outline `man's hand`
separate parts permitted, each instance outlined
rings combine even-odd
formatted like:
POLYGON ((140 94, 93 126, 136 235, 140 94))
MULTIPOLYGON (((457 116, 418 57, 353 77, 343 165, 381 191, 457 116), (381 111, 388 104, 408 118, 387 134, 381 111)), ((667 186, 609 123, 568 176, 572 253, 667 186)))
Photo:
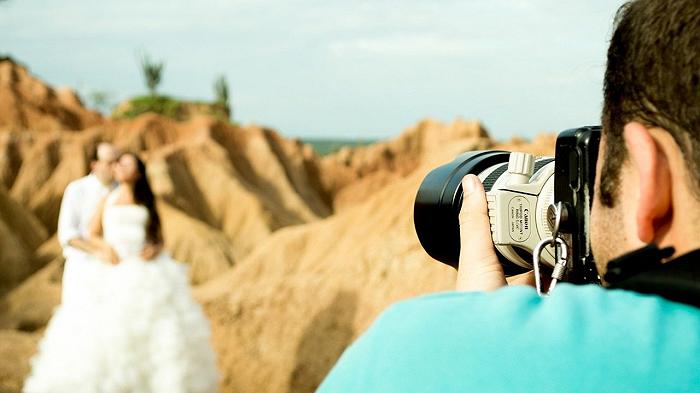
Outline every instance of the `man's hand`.
POLYGON ((96 257, 106 262, 110 263, 114 265, 118 264, 120 261, 119 257, 116 251, 112 247, 108 246, 102 247, 95 253, 96 257))
MULTIPOLYGON (((534 274, 532 271, 510 277, 506 280, 503 270, 495 251, 492 240, 485 192, 482 184, 476 175, 468 175, 463 178, 462 183, 464 194, 462 206, 459 216, 461 245, 456 289, 466 291, 486 291, 495 290, 507 285, 522 285, 535 286, 534 274)), ((545 284, 549 281, 545 279, 545 284)))
POLYGON ((143 260, 148 261, 152 260, 153 259, 160 253, 161 249, 161 245, 148 243, 142 250, 140 255, 143 260))
POLYGON ((461 239, 459 265, 457 280, 457 290, 470 291, 491 291, 507 285, 503 269, 497 257, 492 240, 487 205, 484 188, 477 176, 471 174, 464 177, 462 181, 464 196, 459 218, 461 239))

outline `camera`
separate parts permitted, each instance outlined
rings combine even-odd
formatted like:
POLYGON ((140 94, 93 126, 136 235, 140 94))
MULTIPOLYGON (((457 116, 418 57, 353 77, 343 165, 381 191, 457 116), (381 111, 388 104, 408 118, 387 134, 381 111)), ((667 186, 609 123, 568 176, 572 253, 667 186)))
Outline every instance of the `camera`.
POLYGON ((422 246, 431 257, 457 269, 460 252, 460 237, 458 216, 461 209, 463 194, 460 180, 469 173, 479 177, 486 191, 493 243, 505 273, 509 276, 533 270, 533 253, 541 242, 545 246, 535 255, 541 264, 553 269, 560 256, 554 246, 556 238, 562 239, 568 251, 564 255, 563 280, 573 283, 598 283, 599 279, 591 252, 588 228, 595 176, 595 170, 601 130, 599 126, 587 126, 561 132, 557 137, 554 157, 538 157, 525 153, 490 150, 465 152, 450 162, 431 171, 424 179, 418 191, 414 206, 414 222, 416 232, 422 246))

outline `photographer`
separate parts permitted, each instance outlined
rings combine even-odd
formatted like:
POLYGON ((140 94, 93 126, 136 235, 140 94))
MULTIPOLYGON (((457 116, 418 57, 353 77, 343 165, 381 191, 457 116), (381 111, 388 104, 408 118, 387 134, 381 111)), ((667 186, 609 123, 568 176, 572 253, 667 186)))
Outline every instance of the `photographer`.
MULTIPOLYGON (((509 286, 493 247, 484 188, 476 176, 470 174, 463 179, 464 200, 459 218, 461 242, 457 292, 436 294, 399 303, 384 313, 365 334, 345 352, 319 390, 333 392, 574 391, 700 391, 700 197, 700 3, 696 0, 638 0, 621 7, 609 48, 604 90, 603 128, 597 163, 595 191, 590 224, 590 239, 599 274, 605 286, 560 284, 549 298, 540 298, 531 287, 509 286)), ((532 273, 514 280, 531 282, 532 273)))

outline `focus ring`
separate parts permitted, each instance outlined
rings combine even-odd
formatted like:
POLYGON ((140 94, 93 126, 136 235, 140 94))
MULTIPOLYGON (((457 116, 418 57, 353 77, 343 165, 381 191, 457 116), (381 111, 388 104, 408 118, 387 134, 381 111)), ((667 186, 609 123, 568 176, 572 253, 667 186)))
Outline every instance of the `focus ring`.
POLYGON ((506 171, 508 167, 508 163, 505 163, 500 166, 494 170, 484 179, 483 184, 485 191, 487 192, 491 191, 492 187, 502 174, 506 171))

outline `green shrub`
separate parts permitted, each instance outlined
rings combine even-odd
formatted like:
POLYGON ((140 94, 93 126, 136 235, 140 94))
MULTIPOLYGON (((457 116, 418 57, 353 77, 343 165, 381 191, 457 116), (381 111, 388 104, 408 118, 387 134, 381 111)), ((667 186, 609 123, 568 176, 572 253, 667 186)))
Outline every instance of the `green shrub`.
POLYGON ((130 99, 128 109, 121 113, 119 117, 129 118, 133 118, 144 113, 151 112, 155 113, 178 120, 184 120, 183 115, 182 104, 177 100, 167 96, 141 96, 130 99))
POLYGON ((302 142, 306 143, 312 146, 318 155, 323 156, 333 154, 337 152, 344 147, 348 147, 352 148, 370 145, 377 142, 379 140, 367 139, 334 139, 312 138, 302 138, 302 142))

